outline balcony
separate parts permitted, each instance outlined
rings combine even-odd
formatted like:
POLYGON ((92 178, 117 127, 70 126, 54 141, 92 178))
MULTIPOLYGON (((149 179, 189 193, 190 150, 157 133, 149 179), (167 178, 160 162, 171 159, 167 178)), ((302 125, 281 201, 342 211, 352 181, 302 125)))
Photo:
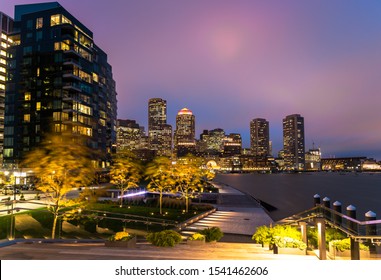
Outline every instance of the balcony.
POLYGON ((69 71, 64 71, 63 74, 63 78, 73 79, 80 80, 81 80, 79 76, 78 78, 78 76, 74 74, 72 70, 67 70, 69 71))
POLYGON ((80 68, 81 68, 81 66, 78 60, 71 58, 65 58, 63 64, 66 65, 71 65, 76 66, 80 68))
POLYGON ((68 82, 63 84, 63 89, 70 90, 74 90, 78 92, 82 92, 82 91, 79 84, 77 83, 72 83, 68 82))

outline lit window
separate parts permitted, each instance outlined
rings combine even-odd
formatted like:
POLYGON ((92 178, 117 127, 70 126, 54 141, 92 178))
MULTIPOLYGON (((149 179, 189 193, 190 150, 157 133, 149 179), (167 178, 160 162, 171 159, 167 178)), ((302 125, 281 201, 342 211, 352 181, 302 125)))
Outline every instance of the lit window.
POLYGON ((6 148, 8 149, 4 149, 4 157, 12 157, 13 155, 13 149, 11 148, 6 148))
POLYGON ((55 25, 59 25, 61 21, 60 20, 60 15, 58 14, 54 15, 52 15, 51 18, 50 25, 53 26, 55 25))
POLYGON ((24 122, 30 122, 30 114, 24 114, 24 122))
POLYGON ((53 112, 53 121, 60 121, 61 119, 61 113, 59 112, 53 112))
POLYGON ((5 76, 0 75, 0 81, 5 81, 5 76))
POLYGON ((41 109, 41 102, 37 102, 36 105, 36 111, 40 111, 41 109))
POLYGON ((43 27, 43 18, 37 18, 36 23, 36 29, 39 29, 43 27))
POLYGON ((61 15, 62 17, 62 24, 69 23, 67 24, 72 24, 72 22, 67 18, 63 15, 61 15))
POLYGON ((31 99, 31 93, 29 92, 25 92, 24 96, 24 100, 26 101, 30 101, 31 99))
POLYGON ((98 83, 98 75, 96 73, 92 73, 93 79, 94 82, 98 83))
POLYGON ((36 72, 38 78, 40 75, 40 68, 38 66, 37 70, 37 74, 36 72))

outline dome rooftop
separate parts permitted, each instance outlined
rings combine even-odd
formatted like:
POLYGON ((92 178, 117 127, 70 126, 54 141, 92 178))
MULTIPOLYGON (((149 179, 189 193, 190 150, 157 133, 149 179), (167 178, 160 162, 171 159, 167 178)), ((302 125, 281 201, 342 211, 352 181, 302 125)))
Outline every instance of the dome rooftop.
POLYGON ((181 109, 178 113, 178 115, 193 115, 192 111, 186 108, 181 109))

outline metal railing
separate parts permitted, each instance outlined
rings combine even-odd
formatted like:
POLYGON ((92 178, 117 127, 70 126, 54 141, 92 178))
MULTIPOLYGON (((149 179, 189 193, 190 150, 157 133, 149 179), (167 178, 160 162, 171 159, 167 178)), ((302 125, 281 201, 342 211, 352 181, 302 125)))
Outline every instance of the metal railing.
POLYGON ((320 204, 314 207, 281 220, 276 224, 295 224, 302 221, 307 223, 314 224, 316 218, 323 218, 327 224, 342 231, 349 237, 353 238, 357 241, 370 241, 373 243, 377 243, 381 244, 381 219, 375 220, 377 219, 372 220, 362 221, 339 212, 320 204))

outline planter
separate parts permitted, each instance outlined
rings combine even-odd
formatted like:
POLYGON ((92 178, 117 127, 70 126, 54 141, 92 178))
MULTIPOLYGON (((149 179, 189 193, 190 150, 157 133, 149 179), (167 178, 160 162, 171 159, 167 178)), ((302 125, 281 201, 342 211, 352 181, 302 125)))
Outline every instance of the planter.
POLYGON ((131 248, 135 248, 136 246, 136 236, 131 239, 127 241, 112 241, 106 240, 105 242, 105 246, 108 247, 116 247, 131 248))
POLYGON ((274 245, 273 250, 274 254, 281 254, 298 255, 306 255, 306 249, 292 248, 282 248, 275 246, 274 245))
POLYGON ((201 246, 205 245, 205 240, 187 240, 187 244, 191 246, 201 246))
MULTIPOLYGON (((329 244, 329 256, 333 259, 337 258, 336 257, 340 258, 349 259, 351 258, 351 252, 350 250, 346 250, 342 251, 335 249, 333 245, 331 244, 329 244)), ((370 256, 370 251, 368 251, 360 250, 360 259, 368 259, 372 256, 370 256)))

